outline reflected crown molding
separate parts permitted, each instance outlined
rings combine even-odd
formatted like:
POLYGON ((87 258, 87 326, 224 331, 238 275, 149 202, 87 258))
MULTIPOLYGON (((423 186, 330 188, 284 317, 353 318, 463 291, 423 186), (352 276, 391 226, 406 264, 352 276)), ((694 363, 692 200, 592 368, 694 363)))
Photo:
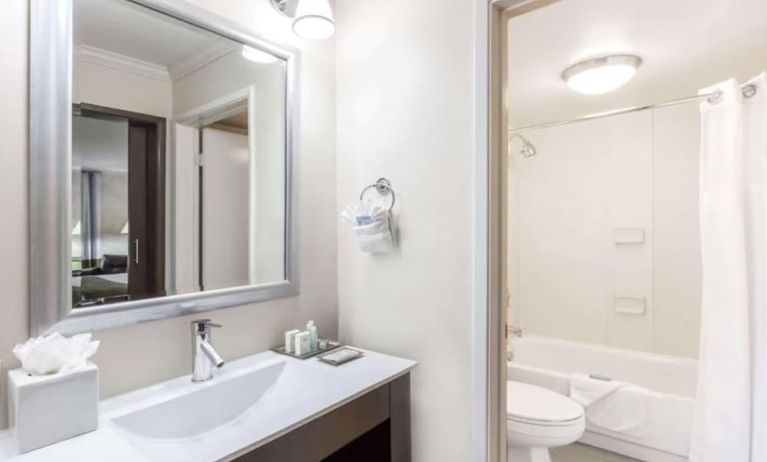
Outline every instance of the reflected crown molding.
POLYGON ((239 45, 227 40, 218 40, 215 44, 192 55, 188 58, 178 63, 168 67, 110 51, 88 45, 78 45, 74 47, 74 59, 79 62, 86 62, 165 82, 171 82, 179 80, 238 49, 239 45))
POLYGON ((76 61, 82 62, 86 62, 153 79, 165 82, 171 82, 171 76, 168 70, 165 66, 160 65, 110 51, 86 45, 78 45, 74 47, 74 57, 76 61))

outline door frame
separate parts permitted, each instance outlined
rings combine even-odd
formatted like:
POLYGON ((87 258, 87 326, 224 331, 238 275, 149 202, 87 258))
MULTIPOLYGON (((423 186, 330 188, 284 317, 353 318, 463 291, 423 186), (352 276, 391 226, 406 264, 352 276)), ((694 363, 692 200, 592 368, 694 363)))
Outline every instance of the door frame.
POLYGON ((508 462, 506 444, 506 308, 504 293, 507 289, 505 268, 506 252, 505 234, 506 230, 505 193, 508 140, 505 134, 508 123, 507 90, 508 72, 506 24, 510 18, 536 10, 562 0, 475 0, 474 75, 474 135, 475 143, 474 184, 473 274, 472 289, 473 306, 472 315, 472 366, 473 424, 472 447, 473 461, 508 462))
MULTIPOLYGON (((258 164, 257 159, 256 87, 251 85, 220 97, 201 106, 193 108, 178 115, 173 120, 174 140, 179 138, 178 124, 194 128, 194 140, 190 143, 195 151, 191 156, 204 154, 204 146, 200 150, 199 133, 203 127, 224 119, 244 109, 248 112, 249 179, 249 249, 248 253, 249 263, 249 281, 251 285, 259 283, 256 278, 258 261, 257 254, 256 232, 257 226, 257 184, 256 180, 258 164)), ((198 244, 194 250, 194 263, 197 275, 200 280, 203 268, 200 264, 202 236, 201 231, 202 219, 200 212, 202 205, 199 200, 201 190, 195 189, 194 220, 194 239, 198 244)), ((177 182, 178 168, 173 168, 171 181, 174 198, 177 193, 177 182)), ((171 231, 175 237, 178 225, 175 212, 171 220, 171 231)), ((173 146, 173 167, 177 167, 181 159, 177 159, 177 146, 173 146)), ((171 261, 171 280, 175 282, 175 261, 171 261)))

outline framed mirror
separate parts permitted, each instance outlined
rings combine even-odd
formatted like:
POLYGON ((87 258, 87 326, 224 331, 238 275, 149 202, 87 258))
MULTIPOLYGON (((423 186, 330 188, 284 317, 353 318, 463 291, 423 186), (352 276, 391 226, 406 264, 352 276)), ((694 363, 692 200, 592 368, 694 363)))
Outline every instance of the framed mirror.
POLYGON ((31 331, 34 336, 53 331, 68 333, 104 329, 298 294, 294 233, 295 202, 293 168, 297 139, 299 53, 290 48, 274 45, 226 20, 179 0, 35 0, 31 1, 30 128, 31 331))

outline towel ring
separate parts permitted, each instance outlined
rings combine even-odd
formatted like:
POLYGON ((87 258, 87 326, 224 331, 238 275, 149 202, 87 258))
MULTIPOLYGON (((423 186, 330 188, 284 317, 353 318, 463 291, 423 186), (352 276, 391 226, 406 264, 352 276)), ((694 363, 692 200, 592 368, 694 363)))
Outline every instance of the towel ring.
POLYGON ((360 192, 359 200, 363 200, 365 193, 369 190, 375 188, 379 195, 384 196, 391 195, 391 203, 388 209, 390 211, 392 210, 395 204, 396 200, 396 195, 394 191, 391 186, 391 182, 385 178, 379 178, 375 183, 367 186, 360 192))

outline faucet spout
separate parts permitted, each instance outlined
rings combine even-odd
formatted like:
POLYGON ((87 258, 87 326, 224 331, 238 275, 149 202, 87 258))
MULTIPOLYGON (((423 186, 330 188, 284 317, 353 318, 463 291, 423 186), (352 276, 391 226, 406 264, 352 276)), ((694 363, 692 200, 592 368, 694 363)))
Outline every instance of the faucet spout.
POLYGON ((221 368, 226 363, 223 359, 212 345, 207 341, 203 341, 200 346, 201 350, 210 361, 216 368, 221 368))
POLYGON ((208 319, 192 321, 192 353, 193 359, 192 382, 203 382, 212 379, 213 375, 213 366, 220 368, 226 363, 210 342, 211 338, 211 329, 215 327, 221 327, 221 325, 213 323, 208 319))

